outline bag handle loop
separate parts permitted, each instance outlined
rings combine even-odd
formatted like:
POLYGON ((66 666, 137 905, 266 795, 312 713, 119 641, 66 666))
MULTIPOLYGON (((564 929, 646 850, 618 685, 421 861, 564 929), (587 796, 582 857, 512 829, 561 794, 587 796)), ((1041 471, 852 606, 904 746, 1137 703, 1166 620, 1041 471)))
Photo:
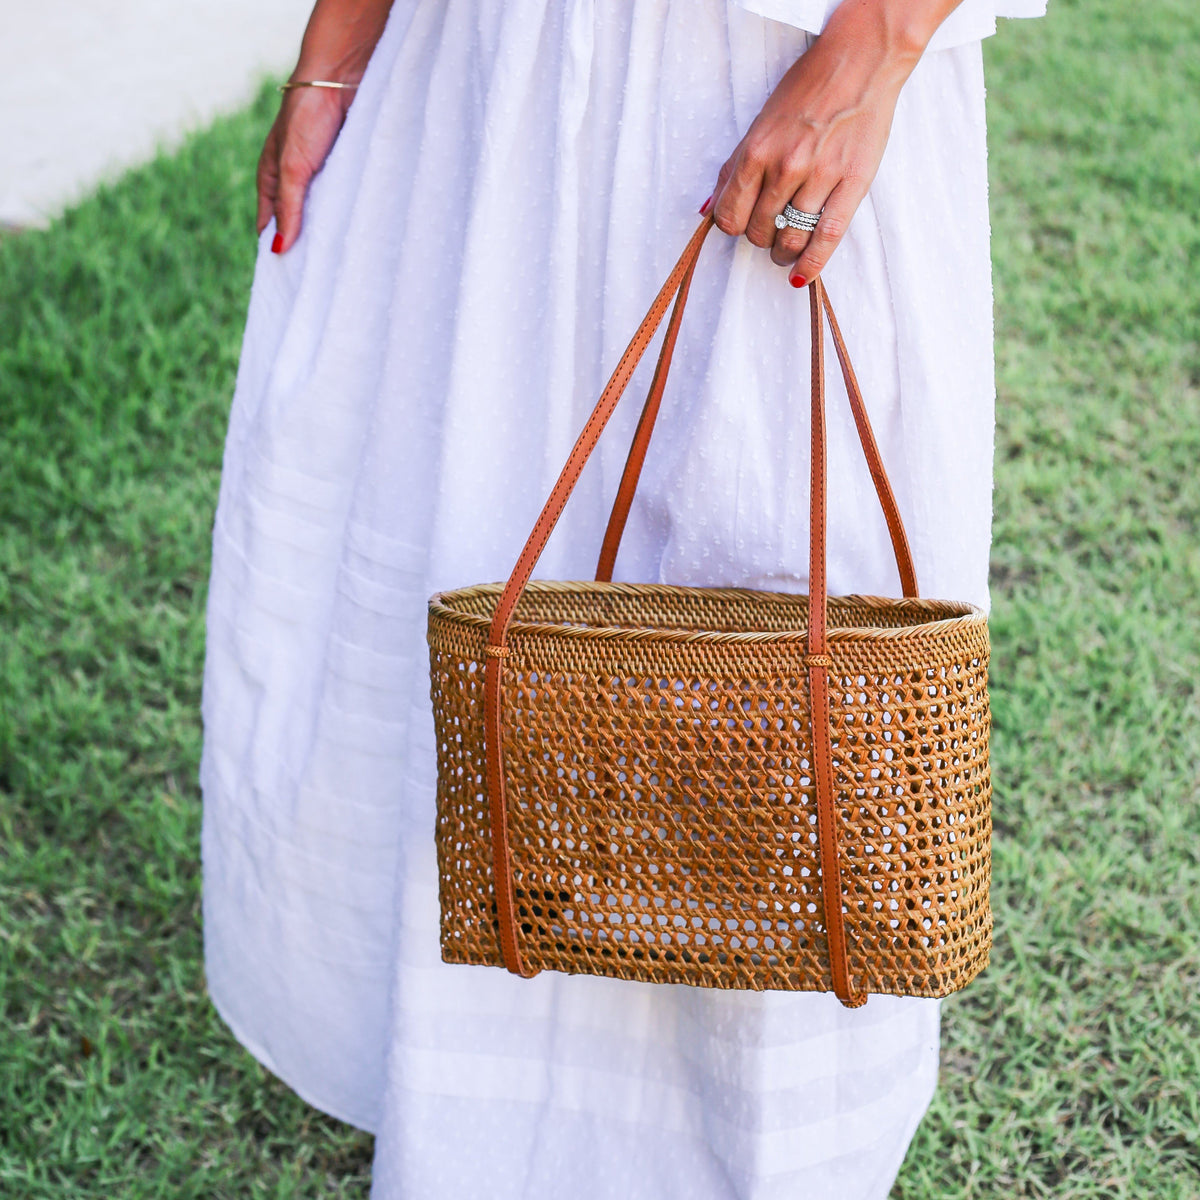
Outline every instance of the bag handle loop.
MULTIPOLYGON (((606 532, 597 578, 611 578, 611 570, 656 418, 690 285, 702 245, 713 224, 711 212, 696 229, 614 370, 570 454, 495 606, 484 661, 484 723, 487 781, 493 853, 493 878, 503 961, 509 970, 526 978, 538 972, 529 970, 520 954, 507 830, 501 692, 504 659, 508 654, 507 635, 514 611, 574 486, 674 296, 676 302, 606 532)), ((810 522, 810 596, 804 660, 810 697, 823 907, 833 989, 842 1003, 853 1007, 865 1002, 866 994, 855 991, 850 978, 843 925, 832 768, 826 627, 825 391, 822 309, 828 314, 860 437, 890 531, 905 595, 917 596, 916 578, 905 531, 827 295, 819 278, 809 285, 812 328, 812 478, 810 522)))
MULTIPOLYGON (((860 441, 889 531, 904 597, 918 597, 918 590, 912 556, 903 522, 876 442, 853 366, 827 292, 822 285, 820 295, 826 313, 860 441)), ((595 576, 597 581, 611 581, 616 558, 658 413, 682 314, 682 306, 678 300, 669 322, 655 373, 636 429, 605 533, 595 576)), ((681 288, 680 299, 686 295, 681 288)))

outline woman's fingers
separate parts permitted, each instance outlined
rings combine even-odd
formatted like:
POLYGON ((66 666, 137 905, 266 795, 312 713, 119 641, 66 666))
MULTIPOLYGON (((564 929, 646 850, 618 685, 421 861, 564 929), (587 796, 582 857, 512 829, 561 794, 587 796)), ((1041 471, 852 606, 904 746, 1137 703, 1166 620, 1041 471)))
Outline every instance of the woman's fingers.
POLYGON ((793 191, 777 182, 769 183, 760 175, 755 179, 754 158, 736 157, 724 166, 713 199, 714 223, 731 237, 744 235, 755 245, 770 249, 772 261, 781 266, 793 264, 788 277, 796 287, 804 286, 818 275, 845 234, 850 221, 868 189, 857 180, 845 176, 833 186, 814 173, 793 191), (820 214, 816 228, 811 232, 787 226, 779 230, 774 221, 788 203, 802 212, 820 214))
MULTIPOLYGON (((811 236, 810 231, 787 226, 778 232, 771 248, 772 261, 778 265, 787 266, 795 262, 807 247, 811 236)), ((796 193, 777 205, 776 213, 781 213, 787 203, 802 212, 812 214, 820 213, 831 193, 830 186, 819 181, 815 176, 804 182, 796 193)))
MULTIPOLYGON (((747 231, 748 224, 764 182, 763 167, 757 160, 752 149, 744 141, 721 168, 714 194, 713 219, 717 227, 730 236, 740 236, 747 231)), ((754 244, 770 245, 766 242, 754 244)))
POLYGON ((858 206, 868 189, 852 179, 843 179, 831 193, 826 201, 819 221, 789 273, 790 282, 799 287, 811 282, 824 268, 830 256, 843 237, 858 206))
POLYGON ((284 253, 294 244, 300 233, 302 222, 304 201, 308 185, 313 173, 306 160, 292 144, 285 144, 279 158, 278 176, 279 180, 275 206, 277 236, 271 248, 277 253, 284 253))
POLYGON ((762 248, 773 249, 782 233, 776 225, 775 219, 795 192, 805 173, 798 162, 772 162, 761 171, 752 195, 747 188, 742 194, 750 209, 745 224, 745 235, 751 243, 762 248))

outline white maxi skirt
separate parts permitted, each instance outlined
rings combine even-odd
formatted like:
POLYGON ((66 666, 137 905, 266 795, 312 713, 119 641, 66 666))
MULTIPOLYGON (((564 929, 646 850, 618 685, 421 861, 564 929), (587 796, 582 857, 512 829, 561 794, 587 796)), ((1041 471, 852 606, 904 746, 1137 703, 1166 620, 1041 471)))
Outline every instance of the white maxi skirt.
MULTIPOLYGON (((398 0, 342 132, 310 192, 302 239, 282 258, 261 245, 228 435, 214 532, 203 699, 203 850, 206 971, 213 1000, 243 1045, 315 1106, 378 1134, 373 1195, 391 1200, 782 1200, 884 1198, 934 1089, 938 1063, 938 1002, 878 996, 851 1012, 827 994, 745 993, 544 973, 533 979, 440 961, 434 830, 436 768, 424 630, 432 591, 505 578, 600 388, 697 222, 718 170, 811 32, 723 0, 398 0)), ((880 173, 825 275, 911 539, 922 595, 988 604, 994 390, 981 34, 977 27, 954 46, 929 50, 904 88, 880 173)), ((617 565, 617 579, 807 590, 809 300, 763 250, 713 230, 701 255, 663 409, 617 565)), ((899 595, 897 570, 839 377, 829 384, 829 589, 899 595)), ((538 567, 542 578, 589 578, 652 364, 650 351, 538 567)))

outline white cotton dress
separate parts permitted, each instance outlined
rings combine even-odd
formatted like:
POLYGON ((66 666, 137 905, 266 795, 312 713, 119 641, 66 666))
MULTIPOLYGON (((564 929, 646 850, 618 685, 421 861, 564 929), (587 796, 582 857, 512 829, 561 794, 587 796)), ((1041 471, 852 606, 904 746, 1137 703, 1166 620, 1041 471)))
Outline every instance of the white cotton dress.
MULTIPOLYGON (((206 970, 213 1001, 243 1044, 315 1106, 378 1134, 372 1194, 381 1200, 874 1200, 886 1195, 937 1081, 938 1002, 877 996, 853 1012, 825 993, 747 993, 544 973, 532 979, 440 961, 434 830, 436 768, 425 637, 427 597, 436 590, 505 578, 601 386, 695 226, 719 169, 786 68, 801 54, 834 5, 786 0, 398 0, 340 136, 308 199, 303 236, 284 257, 260 251, 230 423, 214 534, 203 701, 203 849, 206 970)), ((988 604, 994 394, 984 98, 980 43, 1001 15, 1036 15, 1037 1, 965 0, 905 84, 879 175, 825 273, 912 544, 922 595, 988 604)), ((655 438, 617 565, 616 578, 807 590, 809 300, 758 247, 713 230, 703 249, 655 438)), ((899 595, 896 565, 839 378, 829 379, 829 589, 899 595)), ((589 578, 652 363, 645 361, 584 475, 537 570, 541 578, 589 578)))

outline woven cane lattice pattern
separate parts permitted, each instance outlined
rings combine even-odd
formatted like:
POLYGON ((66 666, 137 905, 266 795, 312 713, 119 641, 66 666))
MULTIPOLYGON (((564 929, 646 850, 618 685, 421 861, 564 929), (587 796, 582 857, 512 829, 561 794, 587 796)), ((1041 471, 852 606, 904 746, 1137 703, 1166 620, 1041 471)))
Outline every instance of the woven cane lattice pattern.
MULTIPOLYGON (((531 968, 733 988, 828 990, 830 971, 823 919, 804 649, 807 597, 747 590, 590 583, 532 583, 521 598, 504 662, 504 738, 509 840, 522 955, 531 968)), ((989 946, 990 797, 987 623, 983 612, 963 603, 851 596, 828 601, 831 717, 844 914, 851 974, 865 991, 938 996, 957 990, 986 965, 989 946)), ((486 585, 435 596, 430 606, 431 679, 439 758, 437 838, 445 960, 502 965, 491 870, 492 850, 481 711, 487 627, 499 588, 486 585)))

